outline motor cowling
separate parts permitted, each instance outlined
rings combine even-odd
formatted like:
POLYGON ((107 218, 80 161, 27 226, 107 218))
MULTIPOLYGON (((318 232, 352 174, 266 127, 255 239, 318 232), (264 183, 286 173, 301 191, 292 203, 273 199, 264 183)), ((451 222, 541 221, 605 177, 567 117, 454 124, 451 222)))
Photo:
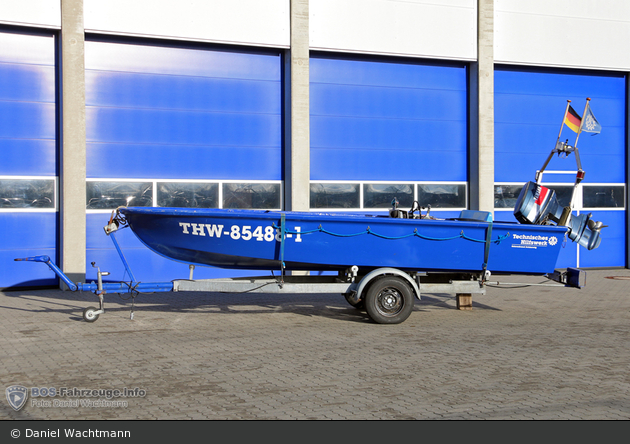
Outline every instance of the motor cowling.
POLYGON ((534 182, 527 182, 523 187, 517 200, 514 211, 514 216, 520 223, 527 224, 550 225, 554 224, 569 227, 568 235, 571 240, 590 250, 597 248, 601 243, 600 234, 601 228, 606 227, 602 223, 592 220, 592 214, 572 215, 570 208, 561 206, 557 199, 555 191, 534 182))
POLYGON ((520 222, 526 224, 545 224, 546 220, 550 219, 555 222, 559 222, 563 209, 558 203, 555 191, 534 182, 527 182, 522 189, 517 200, 514 212, 515 218, 520 222))

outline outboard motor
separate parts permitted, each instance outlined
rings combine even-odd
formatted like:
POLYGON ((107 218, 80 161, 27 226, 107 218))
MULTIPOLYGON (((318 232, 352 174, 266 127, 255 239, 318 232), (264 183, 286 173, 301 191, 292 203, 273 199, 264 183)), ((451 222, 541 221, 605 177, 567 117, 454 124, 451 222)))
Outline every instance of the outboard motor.
POLYGON ((571 207, 562 207, 557 200, 555 191, 534 182, 527 182, 522 189, 515 205, 514 216, 522 224, 550 225, 554 224, 569 227, 568 235, 571 240, 590 250, 597 248, 601 244, 600 231, 605 225, 601 222, 593 221, 591 213, 577 216, 571 214, 571 207))
POLYGON ((520 193, 515 206, 514 215, 519 222, 526 224, 535 224, 540 225, 547 224, 548 219, 558 223, 561 219, 564 208, 559 205, 555 191, 531 181, 525 184, 520 193))

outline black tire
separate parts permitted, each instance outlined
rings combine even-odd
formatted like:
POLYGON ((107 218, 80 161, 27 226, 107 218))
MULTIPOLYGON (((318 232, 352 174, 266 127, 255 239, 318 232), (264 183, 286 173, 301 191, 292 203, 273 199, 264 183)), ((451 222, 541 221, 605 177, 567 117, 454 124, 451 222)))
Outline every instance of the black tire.
POLYGON ((348 303, 353 307, 359 310, 364 310, 365 306, 364 299, 360 299, 357 304, 350 299, 350 294, 348 293, 344 293, 343 295, 348 303))
POLYGON ((411 313, 413 309, 415 301, 415 297, 412 290, 403 278, 394 276, 387 276, 378 279, 372 284, 368 288, 364 298, 366 311, 373 321, 380 324, 396 324, 401 323, 407 319, 411 313))
POLYGON ((97 308, 93 307, 87 307, 83 312, 83 319, 87 322, 94 322, 99 318, 99 314, 94 314, 97 310, 97 308))

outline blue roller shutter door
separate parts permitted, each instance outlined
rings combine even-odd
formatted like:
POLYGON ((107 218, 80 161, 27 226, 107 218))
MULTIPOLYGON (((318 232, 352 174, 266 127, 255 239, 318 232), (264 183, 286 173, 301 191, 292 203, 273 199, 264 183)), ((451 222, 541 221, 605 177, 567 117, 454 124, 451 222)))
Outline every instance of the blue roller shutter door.
MULTIPOLYGON (((591 98, 591 108, 603 128, 600 134, 594 135, 583 132, 577 141, 585 177, 582 183, 584 187, 595 184, 607 184, 623 188, 626 180, 625 171, 626 160, 625 137, 626 132, 625 75, 612 73, 559 70, 529 70, 521 68, 497 67, 495 71, 495 182, 500 183, 510 182, 521 183, 535 179, 536 170, 540 169, 556 142, 568 99, 581 117, 587 97, 591 98)), ((604 222, 608 227, 603 229, 601 246, 595 250, 588 251, 569 241, 560 256, 558 267, 576 266, 591 267, 625 266, 626 225, 623 204, 615 210, 588 207, 589 203, 586 198, 583 203, 577 201, 579 211, 593 213, 593 218, 604 222)), ((574 154, 564 160, 554 156, 546 170, 574 172, 576 168, 574 154)), ((543 183, 563 183, 571 186, 575 180, 575 174, 544 174, 543 183)), ((561 140, 569 139, 569 145, 574 145, 576 134, 564 126, 561 140)), ((496 210, 496 219, 513 220, 512 210, 496 210)))
POLYGON ((311 150, 311 179, 316 180, 413 180, 442 181, 467 179, 467 104, 466 69, 464 65, 438 65, 313 57, 310 62, 311 150))
POLYGON ((14 262, 15 258, 46 254, 57 261, 57 215, 56 208, 57 132, 55 39, 54 35, 0 32, 0 142, 3 159, 0 163, 0 192, 2 200, 0 215, 0 261, 2 268, 0 275, 0 288, 27 286, 56 285, 57 280, 49 269, 33 263, 14 262), (50 185, 47 199, 53 201, 46 205, 40 206, 37 201, 37 183, 50 185))
MULTIPOLYGON (((281 58, 279 53, 230 51, 205 48, 189 48, 95 41, 87 41, 86 45, 87 125, 87 178, 207 180, 281 180, 281 127, 281 58)), ((145 280, 160 280, 187 277, 189 267, 159 257, 140 244, 129 230, 123 230, 118 235, 135 273, 145 280)), ((88 213, 88 262, 95 258, 112 271, 116 280, 124 277, 122 266, 102 229, 109 216, 88 213)), ((226 275, 220 270, 201 268, 194 273, 196 278, 226 275)))
POLYGON ((322 55, 310 58, 311 180, 318 181, 468 181, 467 167, 467 70, 464 64, 421 63, 416 61, 385 59, 347 59, 322 55))

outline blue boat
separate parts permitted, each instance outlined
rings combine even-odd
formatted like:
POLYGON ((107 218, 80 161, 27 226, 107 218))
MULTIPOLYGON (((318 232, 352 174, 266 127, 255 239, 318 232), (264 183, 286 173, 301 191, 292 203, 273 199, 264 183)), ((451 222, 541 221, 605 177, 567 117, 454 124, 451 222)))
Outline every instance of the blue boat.
POLYGON ((118 210, 137 237, 151 250, 170 259, 187 263, 235 269, 270 270, 276 269, 299 270, 341 271, 357 265, 362 270, 389 267, 405 270, 426 271, 454 270, 472 272, 488 269, 497 272, 540 274, 553 272, 568 229, 564 226, 493 223, 488 220, 490 213, 463 212, 462 217, 450 220, 395 218, 384 216, 326 213, 216 209, 123 207, 118 210), (472 213, 479 213, 478 220, 470 219, 472 213))

